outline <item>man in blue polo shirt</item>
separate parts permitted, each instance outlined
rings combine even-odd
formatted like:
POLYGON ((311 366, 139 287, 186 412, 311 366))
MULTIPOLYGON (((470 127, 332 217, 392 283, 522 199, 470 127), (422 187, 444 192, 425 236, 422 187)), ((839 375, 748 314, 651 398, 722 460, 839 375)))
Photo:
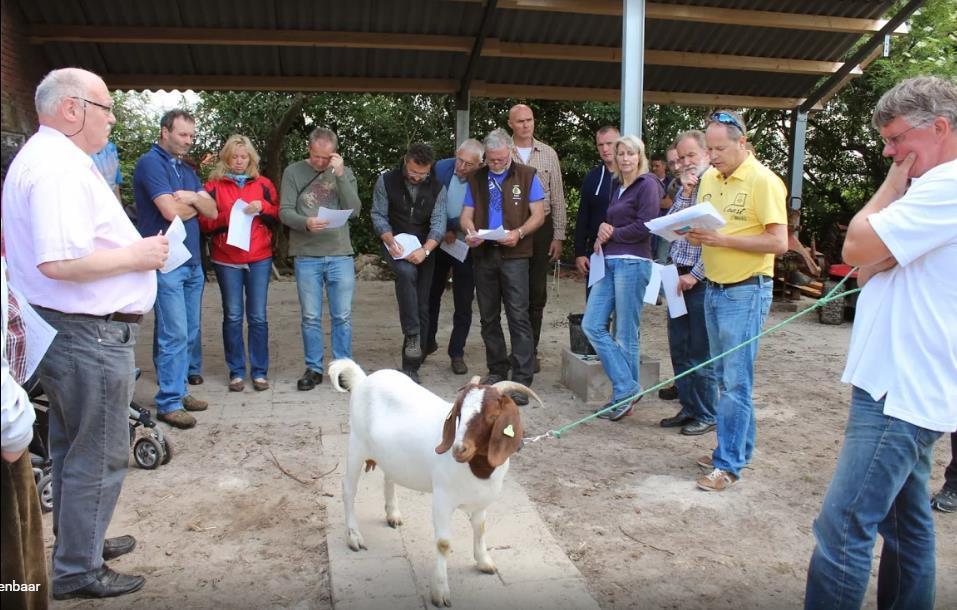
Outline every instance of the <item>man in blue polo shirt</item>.
POLYGON ((179 216, 183 221, 186 231, 185 245, 192 257, 179 267, 167 273, 157 272, 158 287, 155 307, 154 362, 159 389, 155 398, 158 419, 178 428, 192 428, 197 422, 187 411, 204 411, 208 404, 189 395, 186 390, 187 376, 201 379, 200 313, 205 277, 201 263, 198 213, 213 219, 217 216, 217 205, 204 190, 194 170, 181 160, 192 147, 195 131, 195 120, 186 110, 170 110, 162 117, 159 142, 138 160, 133 177, 138 230, 144 237, 167 231, 172 220, 179 216))

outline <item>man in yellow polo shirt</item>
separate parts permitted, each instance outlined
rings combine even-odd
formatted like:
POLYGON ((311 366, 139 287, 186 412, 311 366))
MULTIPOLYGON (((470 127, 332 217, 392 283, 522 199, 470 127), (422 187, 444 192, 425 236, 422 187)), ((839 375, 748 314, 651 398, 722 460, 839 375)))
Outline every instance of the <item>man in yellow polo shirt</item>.
MULTIPOLYGON (((760 333, 771 304, 774 255, 787 251, 786 189, 781 179, 756 159, 746 147, 746 128, 740 113, 724 110, 710 115, 705 135, 713 166, 702 177, 698 192, 698 203, 710 202, 728 223, 719 230, 691 230, 686 238, 693 244, 701 244, 707 287, 705 299, 705 317, 712 356, 722 353, 760 333)), ((698 488, 708 491, 722 491, 737 482, 741 471, 751 460, 755 439, 755 423, 752 399, 753 367, 759 344, 755 342, 717 361, 716 368, 720 396, 717 407, 717 446, 712 455, 699 459, 698 464, 712 472, 697 481, 698 488)))

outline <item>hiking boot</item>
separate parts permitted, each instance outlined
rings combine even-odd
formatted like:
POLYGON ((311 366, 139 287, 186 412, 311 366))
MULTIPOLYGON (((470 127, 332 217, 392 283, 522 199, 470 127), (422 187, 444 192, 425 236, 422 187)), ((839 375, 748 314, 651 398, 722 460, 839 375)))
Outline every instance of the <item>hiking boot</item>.
POLYGON ((408 376, 413 381, 418 384, 419 383, 419 377, 417 371, 412 369, 404 369, 402 372, 408 376))
POLYGON ((228 385, 229 391, 234 392, 244 392, 244 379, 236 377, 230 380, 228 385))
POLYGON ((451 368, 454 374, 458 375, 462 375, 467 374, 468 368, 465 362, 463 357, 451 357, 451 368))
POLYGON ((718 492, 723 491, 736 483, 739 479, 732 474, 717 468, 714 468, 711 473, 697 480, 697 487, 705 491, 714 491, 718 492))
POLYGON ((660 389, 658 392, 659 399, 666 400, 674 400, 678 399, 678 391, 676 386, 672 384, 672 386, 660 389))
POLYGON ((404 340, 403 351, 403 355, 405 359, 416 361, 420 360, 423 356, 423 352, 420 343, 419 335, 406 335, 404 340))
POLYGON ((957 511, 957 491, 943 487, 938 493, 934 495, 931 501, 932 508, 945 513, 952 513, 957 511))
POLYGON ((308 391, 313 389, 317 384, 321 384, 323 380, 323 373, 307 368, 301 378, 297 382, 297 389, 300 391, 308 391))
POLYGON ((255 378, 252 382, 253 387, 255 391, 263 391, 268 390, 270 386, 269 381, 265 378, 255 378))
POLYGON ((497 383, 505 380, 505 377, 497 374, 489 373, 481 382, 481 384, 486 385, 493 385, 497 383))
POLYGON ((161 413, 157 414, 157 419, 174 427, 182 429, 188 429, 193 427, 197 424, 195 417, 188 413, 183 409, 178 409, 168 413, 161 413))
POLYGON ((187 394, 181 401, 184 408, 188 411, 205 411, 208 407, 208 402, 196 398, 191 395, 187 394))

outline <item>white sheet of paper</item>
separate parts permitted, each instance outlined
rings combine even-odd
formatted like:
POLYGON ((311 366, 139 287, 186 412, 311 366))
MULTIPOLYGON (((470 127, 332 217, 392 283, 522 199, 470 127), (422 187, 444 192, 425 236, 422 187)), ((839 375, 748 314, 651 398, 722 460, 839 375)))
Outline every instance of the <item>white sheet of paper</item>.
POLYGON ((56 329, 51 326, 30 306, 25 297, 14 288, 8 285, 9 290, 13 292, 18 302, 25 331, 26 363, 25 378, 30 379, 57 334, 56 329))
POLYGON ((317 218, 321 220, 327 220, 329 223, 326 228, 336 228, 344 226, 354 210, 350 209, 340 210, 323 207, 319 207, 317 215, 317 218))
POLYGON ((405 233, 401 233, 394 236, 395 241, 403 247, 402 255, 397 257, 393 256, 394 259, 405 259, 414 251, 422 246, 421 242, 419 240, 415 235, 405 233))
POLYGON ((605 276, 605 259, 603 254, 603 250, 600 246, 598 252, 593 252, 590 257, 590 262, 588 282, 588 287, 591 287, 605 276))
POLYGON ((251 228, 253 220, 257 214, 247 214, 243 211, 250 204, 239 198, 234 204, 230 213, 227 238, 227 244, 241 249, 248 252, 250 247, 251 232, 251 228))
POLYGON ((486 229, 478 230, 476 236, 481 239, 488 241, 498 241, 506 237, 508 231, 501 226, 496 229, 486 229))
POLYGON ((463 240, 456 239, 452 244, 448 243, 443 240, 440 244, 439 248, 448 253, 448 254, 461 262, 464 262, 469 250, 468 246, 463 240))
POLYGON ((660 268, 660 274, 662 286, 666 299, 669 311, 670 318, 676 318, 687 314, 687 309, 683 294, 678 293, 677 289, 678 283, 678 273, 676 265, 667 265, 660 268))
POLYGON ((661 271, 662 265, 652 262, 652 270, 650 278, 643 297, 643 302, 655 306, 661 286, 661 271))
POLYGON ((186 235, 185 227, 181 218, 177 216, 171 223, 165 234, 169 242, 169 257, 160 272, 167 273, 177 268, 192 257, 184 242, 186 235))
POLYGON ((725 220, 716 210, 710 202, 704 202, 686 208, 678 212, 653 219, 645 223, 646 227, 653 233, 670 241, 684 239, 684 234, 693 229, 718 229, 726 224, 725 220))

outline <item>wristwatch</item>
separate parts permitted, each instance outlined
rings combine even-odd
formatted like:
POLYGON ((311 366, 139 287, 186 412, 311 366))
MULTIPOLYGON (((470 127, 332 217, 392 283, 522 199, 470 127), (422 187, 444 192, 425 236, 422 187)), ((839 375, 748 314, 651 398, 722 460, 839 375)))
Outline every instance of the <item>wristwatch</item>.
POLYGON ((520 227, 519 226, 518 231, 520 240, 525 238, 525 234, 522 228, 520 227))
POLYGON ((431 251, 427 248, 423 247, 423 249, 426 259, 431 253, 431 251))

